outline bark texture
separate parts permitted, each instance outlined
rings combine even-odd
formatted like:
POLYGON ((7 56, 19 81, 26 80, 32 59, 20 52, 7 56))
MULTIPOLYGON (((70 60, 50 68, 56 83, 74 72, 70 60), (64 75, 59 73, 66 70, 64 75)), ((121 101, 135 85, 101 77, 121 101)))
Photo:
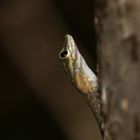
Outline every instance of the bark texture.
POLYGON ((105 139, 120 140, 140 140, 140 0, 96 0, 95 5, 95 26, 97 33, 97 39, 99 59, 99 72, 101 85, 102 95, 102 102, 103 110, 105 117, 105 139), (107 138, 107 132, 110 136, 110 138, 107 138))

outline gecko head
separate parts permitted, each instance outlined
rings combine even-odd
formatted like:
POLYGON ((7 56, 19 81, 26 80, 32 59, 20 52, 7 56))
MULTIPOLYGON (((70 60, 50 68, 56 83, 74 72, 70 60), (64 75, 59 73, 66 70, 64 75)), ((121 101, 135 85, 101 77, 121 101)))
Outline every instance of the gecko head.
POLYGON ((96 90, 96 76, 94 74, 87 65, 84 59, 80 53, 72 37, 73 36, 67 35, 66 34, 63 47, 61 51, 60 52, 59 57, 62 62, 63 66, 64 69, 68 77, 74 84, 81 93, 86 94, 90 93, 96 90))
POLYGON ((75 57, 77 57, 77 53, 79 52, 77 47, 72 37, 73 36, 71 36, 67 34, 65 37, 64 42, 63 48, 62 49, 59 54, 59 57, 62 62, 64 69, 68 76, 72 81, 75 70, 76 66, 75 63, 77 58, 75 57))
POLYGON ((59 58, 62 60, 64 60, 67 59, 65 60, 69 59, 74 60, 75 59, 75 55, 76 53, 77 47, 72 37, 72 36, 67 34, 65 37, 64 42, 63 48, 62 49, 59 54, 59 58))

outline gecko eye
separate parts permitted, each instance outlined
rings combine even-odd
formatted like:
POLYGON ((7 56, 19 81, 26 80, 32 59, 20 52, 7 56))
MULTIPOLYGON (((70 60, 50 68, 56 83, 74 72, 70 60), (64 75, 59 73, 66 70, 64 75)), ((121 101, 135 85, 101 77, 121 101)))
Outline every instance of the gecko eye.
POLYGON ((65 50, 61 52, 60 51, 60 56, 62 59, 67 57, 68 56, 68 52, 69 51, 65 50))

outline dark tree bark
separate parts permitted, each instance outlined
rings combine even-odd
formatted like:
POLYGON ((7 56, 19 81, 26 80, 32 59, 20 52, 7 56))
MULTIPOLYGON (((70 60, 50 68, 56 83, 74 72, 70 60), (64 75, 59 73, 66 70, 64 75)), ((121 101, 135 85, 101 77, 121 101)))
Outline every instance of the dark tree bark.
MULTIPOLYGON (((96 0, 95 7, 95 26, 97 33, 97 40, 99 59, 99 66, 100 73, 99 71, 101 85, 102 95, 102 101, 103 111, 106 119, 105 120, 105 138, 107 133, 109 134, 112 140, 140 140, 140 0, 96 0)), ((106 138, 107 140, 110 138, 106 138)))

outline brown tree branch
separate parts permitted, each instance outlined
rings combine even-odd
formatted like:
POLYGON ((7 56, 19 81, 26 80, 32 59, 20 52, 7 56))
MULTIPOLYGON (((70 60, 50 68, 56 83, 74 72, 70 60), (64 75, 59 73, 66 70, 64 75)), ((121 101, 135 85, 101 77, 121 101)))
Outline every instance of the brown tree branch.
MULTIPOLYGON (((99 56, 100 62, 99 60, 100 70, 100 79, 102 87, 102 95, 103 111, 105 115, 106 119, 105 128, 106 128, 106 132, 110 135, 112 140, 140 140, 140 108, 139 110, 140 102, 140 1, 138 0, 96 0, 95 19, 95 23, 97 34, 97 42, 99 50, 99 56)), ((107 140, 110 138, 106 138, 107 140)))

